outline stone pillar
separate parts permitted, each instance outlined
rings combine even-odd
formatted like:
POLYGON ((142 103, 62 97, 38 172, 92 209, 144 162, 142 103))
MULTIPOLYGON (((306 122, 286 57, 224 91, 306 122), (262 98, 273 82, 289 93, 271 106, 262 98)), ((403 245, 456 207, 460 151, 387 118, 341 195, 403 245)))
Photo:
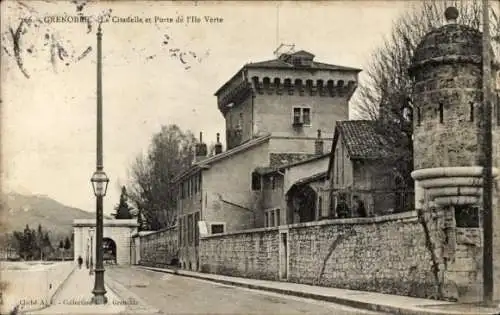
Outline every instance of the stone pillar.
POLYGON ((424 190, 421 186, 419 181, 417 180, 415 180, 414 187, 415 207, 416 211, 424 209, 425 205, 425 194, 424 190))
POLYGON ((79 256, 80 256, 83 258, 84 258, 82 248, 83 250, 82 243, 82 228, 80 227, 76 227, 73 229, 74 233, 74 242, 73 246, 74 250, 74 259, 75 263, 77 261, 79 256))

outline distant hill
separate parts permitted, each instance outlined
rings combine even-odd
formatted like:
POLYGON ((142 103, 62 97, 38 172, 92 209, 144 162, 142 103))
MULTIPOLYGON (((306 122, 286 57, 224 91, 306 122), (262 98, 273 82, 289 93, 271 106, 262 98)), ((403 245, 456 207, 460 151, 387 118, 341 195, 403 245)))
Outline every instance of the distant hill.
POLYGON ((15 193, 10 193, 6 194, 2 194, 2 233, 10 233, 14 231, 23 231, 27 223, 31 229, 36 229, 40 223, 44 229, 49 231, 50 238, 53 244, 58 241, 67 236, 71 236, 73 219, 90 219, 95 218, 95 213, 84 211, 80 209, 64 205, 49 197, 41 195, 26 195, 15 193))

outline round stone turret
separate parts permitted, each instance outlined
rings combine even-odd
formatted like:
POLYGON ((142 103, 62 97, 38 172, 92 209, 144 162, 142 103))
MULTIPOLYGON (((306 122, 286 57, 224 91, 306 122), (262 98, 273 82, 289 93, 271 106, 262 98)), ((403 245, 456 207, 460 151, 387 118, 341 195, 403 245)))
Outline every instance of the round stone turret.
POLYGON ((482 92, 482 36, 480 32, 470 27, 456 23, 459 11, 455 8, 448 8, 445 13, 448 23, 426 34, 415 50, 409 73, 414 79, 413 99, 414 109, 413 117, 414 171, 412 175, 420 187, 424 188, 436 203, 444 205, 476 203, 480 195, 481 179, 480 156, 480 127, 482 92))

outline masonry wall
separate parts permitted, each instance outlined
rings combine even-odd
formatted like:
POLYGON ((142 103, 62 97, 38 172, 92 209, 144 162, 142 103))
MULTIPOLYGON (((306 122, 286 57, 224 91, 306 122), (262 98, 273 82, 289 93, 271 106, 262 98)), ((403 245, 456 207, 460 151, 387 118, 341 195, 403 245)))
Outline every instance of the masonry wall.
MULTIPOLYGON (((495 257, 493 263, 495 271, 494 276, 494 297, 496 300, 500 300, 500 177, 497 177, 494 183, 494 188, 495 192, 493 200, 493 222, 493 257, 495 257)), ((493 129, 492 139, 493 147, 493 167, 496 167, 500 171, 500 96, 497 100, 496 109, 497 116, 492 125, 493 129)), ((497 80, 497 87, 500 88, 500 72, 499 70, 497 80)), ((500 90, 496 92, 500 94, 500 90)))
POLYGON ((223 275, 238 276, 259 279, 278 280, 278 265, 279 261, 278 250, 278 228, 262 228, 234 233, 227 233, 219 235, 214 235, 200 239, 200 263, 202 272, 222 274, 223 275))
POLYGON ((343 137, 339 135, 335 149, 335 153, 332 168, 330 171, 331 183, 331 187, 338 189, 345 189, 349 187, 352 187, 354 183, 352 162, 348 155, 347 149, 344 144, 343 137))
POLYGON ((178 235, 176 226, 171 228, 165 229, 151 233, 147 235, 140 236, 140 259, 139 264, 141 265, 153 267, 165 267, 171 265, 177 257, 178 253, 178 235))
MULTIPOLYGON (((137 230, 137 223, 135 219, 128 220, 104 220, 103 225, 103 238, 109 238, 116 244, 116 254, 117 264, 124 265, 132 263, 131 246, 132 236, 137 230)), ((76 219, 73 224, 75 238, 74 239, 74 259, 75 261, 80 257, 85 260, 91 256, 90 250, 93 249, 92 257, 96 257, 96 252, 97 248, 96 244, 95 225, 95 220, 89 219, 76 219), (94 228, 94 235, 92 238, 92 247, 90 243, 90 228, 94 228)))
POLYGON ((203 185, 202 220, 210 222, 224 222, 226 227, 224 231, 234 231, 252 228, 254 227, 253 208, 254 199, 251 190, 251 174, 257 166, 267 166, 269 162, 268 146, 268 142, 264 142, 240 153, 212 164, 210 168, 203 171, 203 185))
POLYGON ((252 127, 252 109, 253 111, 252 104, 252 95, 248 95, 241 103, 236 104, 231 110, 227 112, 225 116, 226 130, 226 140, 227 142, 226 147, 230 149, 234 146, 231 145, 251 140, 253 136, 252 133, 253 132, 252 127), (235 132, 239 126, 241 129, 241 134, 240 138, 236 139, 237 138, 231 139, 231 137, 234 137, 234 130, 235 132))
MULTIPOLYGON (((293 93, 289 94, 288 90, 282 87, 277 91, 272 87, 267 89, 257 90, 254 102, 254 132, 281 132, 289 136, 308 137, 315 138, 317 128, 330 133, 329 129, 333 128, 332 121, 340 120, 344 120, 348 118, 348 100, 347 96, 338 96, 332 97, 327 94, 321 96, 318 91, 312 92, 305 89, 302 92, 295 87, 293 93), (292 126, 292 107, 311 107, 311 126, 305 126, 301 128, 296 128, 292 126)), ((249 69, 248 74, 249 79, 256 76, 261 80, 266 77, 270 79, 271 86, 275 78, 280 78, 283 85, 285 79, 291 79, 293 85, 296 79, 301 79, 305 85, 306 80, 322 80, 326 83, 329 80, 344 80, 346 85, 350 81, 357 81, 357 74, 353 73, 336 71, 298 71, 297 69, 289 70, 249 69)))
MULTIPOLYGON (((433 270, 433 256, 440 257, 439 249, 442 242, 437 225, 427 221, 428 236, 416 215, 409 213, 371 219, 347 219, 320 225, 301 224, 289 229, 290 252, 289 281, 350 289, 429 298, 440 298, 440 290, 444 290, 443 275, 433 270), (430 246, 434 246, 438 250, 433 252, 430 246)), ((442 261, 436 257, 437 268, 444 271, 442 261)))
MULTIPOLYGON (((307 137, 289 136, 282 132, 272 132, 272 137, 270 143, 270 153, 282 153, 289 154, 293 153, 314 154, 315 152, 315 142, 317 138, 316 136, 311 137, 307 137)), ((324 142, 323 147, 323 152, 327 153, 331 150, 332 142, 332 133, 331 129, 329 130, 322 130, 322 138, 324 142)), ((315 131, 317 132, 317 128, 315 131)))
POLYGON ((450 251, 445 242, 443 230, 444 213, 430 210, 419 217, 415 211, 372 218, 359 218, 328 220, 263 229, 205 237, 200 240, 200 258, 201 270, 205 272, 263 279, 279 280, 283 273, 285 259, 283 255, 283 234, 287 235, 288 273, 283 276, 292 282, 427 298, 455 300, 477 286, 477 258, 479 254, 477 243, 481 229, 461 229, 456 231, 458 240, 453 249, 453 261, 449 257, 450 251), (462 238, 468 238, 469 244, 461 242, 462 238))
MULTIPOLYGON (((115 242, 116 246, 116 254, 117 264, 124 265, 131 264, 131 250, 130 252, 131 235, 135 232, 136 228, 132 228, 113 226, 105 226, 103 230, 103 238, 109 238, 115 242)), ((94 250, 98 249, 97 248, 96 243, 96 239, 94 236, 94 250)))

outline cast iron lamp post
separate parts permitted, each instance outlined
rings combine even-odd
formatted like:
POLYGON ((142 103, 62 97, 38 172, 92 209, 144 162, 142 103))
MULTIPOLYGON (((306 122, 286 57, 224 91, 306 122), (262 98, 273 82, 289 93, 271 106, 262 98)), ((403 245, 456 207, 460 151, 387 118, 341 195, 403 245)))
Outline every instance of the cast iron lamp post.
POLYGON ((93 248, 93 244, 94 228, 89 228, 89 238, 90 242, 89 247, 89 274, 92 275, 94 274, 93 269, 93 255, 94 257, 93 248))
POLYGON ((104 280, 103 251, 103 197, 105 196, 109 180, 103 169, 103 148, 102 125, 102 92, 101 41, 102 39, 101 24, 100 22, 97 32, 97 142, 96 151, 97 155, 96 164, 96 170, 92 176, 91 181, 95 196, 96 196, 96 256, 95 279, 94 288, 92 292, 94 295, 92 299, 94 304, 106 304, 107 302, 104 280))

